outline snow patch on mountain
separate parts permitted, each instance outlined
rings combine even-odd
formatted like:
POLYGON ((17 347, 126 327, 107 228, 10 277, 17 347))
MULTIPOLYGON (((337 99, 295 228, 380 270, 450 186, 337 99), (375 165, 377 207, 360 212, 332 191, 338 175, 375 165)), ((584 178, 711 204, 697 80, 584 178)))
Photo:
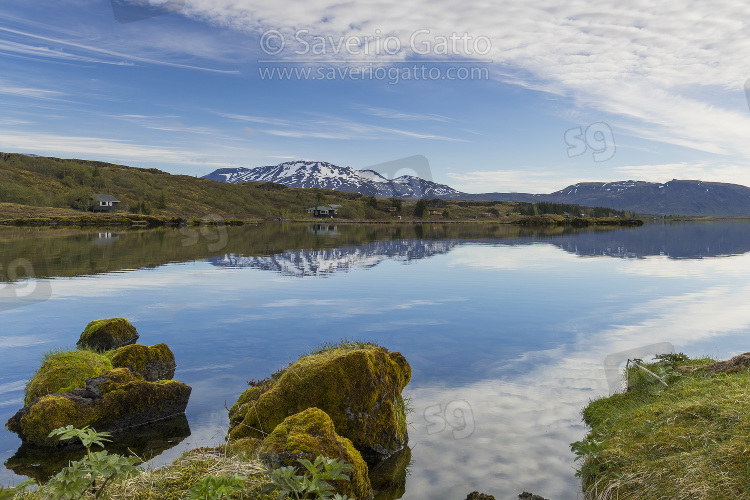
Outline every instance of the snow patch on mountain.
POLYGON ((257 181, 273 182, 296 188, 320 188, 336 190, 344 192, 353 192, 380 197, 417 198, 439 198, 461 196, 460 192, 448 186, 417 177, 405 175, 394 179, 388 179, 373 170, 356 170, 349 167, 343 167, 320 161, 293 161, 277 165, 252 168, 221 168, 203 177, 205 178, 230 183, 257 181))

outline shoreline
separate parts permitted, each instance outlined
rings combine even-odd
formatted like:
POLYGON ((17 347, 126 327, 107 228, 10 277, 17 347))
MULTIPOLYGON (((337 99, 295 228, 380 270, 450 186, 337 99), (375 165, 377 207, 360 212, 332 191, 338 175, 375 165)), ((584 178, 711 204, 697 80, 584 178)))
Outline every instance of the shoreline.
POLYGON ((644 225, 644 221, 640 219, 623 219, 612 217, 588 218, 566 218, 556 215, 523 216, 499 220, 479 219, 406 219, 396 220, 321 218, 290 218, 265 220, 259 219, 242 219, 238 218, 226 219, 213 217, 208 218, 123 214, 102 216, 92 215, 68 216, 0 218, 0 226, 17 227, 136 227, 152 228, 159 227, 177 227, 187 225, 217 225, 236 226, 269 223, 344 224, 460 224, 488 224, 530 226, 566 226, 577 227, 600 226, 616 226, 631 227, 644 225))

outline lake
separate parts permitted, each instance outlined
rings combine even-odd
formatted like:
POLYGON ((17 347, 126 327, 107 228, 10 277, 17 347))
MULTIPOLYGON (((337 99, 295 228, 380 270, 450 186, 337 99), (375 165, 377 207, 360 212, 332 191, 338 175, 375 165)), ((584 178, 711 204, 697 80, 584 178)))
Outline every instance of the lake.
MULTIPOLYGON (((168 343, 179 363, 175 378, 193 387, 186 421, 176 424, 154 449, 161 453, 149 462, 158 467, 193 447, 222 444, 228 425, 226 406, 231 406, 251 379, 262 379, 316 345, 345 338, 371 340, 406 356, 414 373, 404 393, 411 398, 409 437, 412 456, 404 499, 461 499, 474 489, 508 500, 527 490, 556 500, 575 499, 579 488, 569 444, 586 435, 579 411, 589 400, 621 388, 620 371, 628 357, 646 358, 668 350, 723 359, 750 350, 747 334, 750 329, 750 224, 738 222, 654 223, 638 228, 607 229, 529 228, 483 224, 279 225, 142 230, 0 228, 0 417, 3 423, 22 406, 23 388, 46 350, 74 345, 87 322, 97 318, 126 317, 138 328, 141 344, 168 343)), ((0 484, 18 482, 40 459, 14 456, 22 441, 4 428, 0 433, 0 484)))

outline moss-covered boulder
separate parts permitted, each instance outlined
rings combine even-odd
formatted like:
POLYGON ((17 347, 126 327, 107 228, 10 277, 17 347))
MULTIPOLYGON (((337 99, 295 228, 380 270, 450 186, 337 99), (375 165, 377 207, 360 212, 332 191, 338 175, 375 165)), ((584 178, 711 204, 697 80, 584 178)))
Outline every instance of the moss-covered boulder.
POLYGON ((148 346, 137 344, 133 344, 121 347, 112 352, 110 359, 114 368, 127 368, 134 372, 141 374, 146 381, 171 380, 175 374, 176 364, 174 355, 167 344, 162 343, 152 346, 148 346))
POLYGON ((177 381, 147 382, 141 375, 124 368, 118 368, 106 372, 103 376, 87 379, 85 388, 59 394, 43 396, 17 412, 5 425, 9 430, 16 433, 26 442, 46 446, 59 445, 59 439, 47 437, 51 430, 69 425, 79 428, 90 426, 101 432, 117 433, 179 415, 184 414, 191 391, 189 386, 177 381))
POLYGON ((80 348, 87 348, 104 351, 135 343, 139 339, 139 334, 133 325, 126 318, 112 318, 110 319, 101 319, 90 322, 80 336, 77 346, 80 348))
POLYGON ((304 458, 312 461, 320 455, 344 461, 352 466, 353 470, 348 473, 350 481, 335 481, 336 492, 361 500, 373 499, 373 494, 368 475, 367 464, 350 440, 337 434, 332 420, 326 413, 317 408, 309 408, 284 420, 264 439, 259 450, 259 457, 273 468, 284 466, 296 466, 302 468, 297 461, 304 458))
POLYGON ((88 351, 72 351, 70 352, 62 352, 48 355, 40 367, 28 383, 25 390, 24 404, 28 406, 37 398, 50 394, 69 391, 78 388, 84 388, 88 378, 96 377, 101 375, 112 368, 110 361, 105 357, 94 352, 88 351))
POLYGON ((369 344, 354 348, 349 346, 329 349, 300 359, 282 372, 244 392, 230 411, 230 439, 249 437, 261 438, 272 431, 287 417, 313 407, 321 409, 331 417, 339 434, 350 439, 368 462, 377 462, 403 448, 408 441, 405 408, 401 393, 411 378, 411 367, 401 353, 392 353, 382 347, 369 344))

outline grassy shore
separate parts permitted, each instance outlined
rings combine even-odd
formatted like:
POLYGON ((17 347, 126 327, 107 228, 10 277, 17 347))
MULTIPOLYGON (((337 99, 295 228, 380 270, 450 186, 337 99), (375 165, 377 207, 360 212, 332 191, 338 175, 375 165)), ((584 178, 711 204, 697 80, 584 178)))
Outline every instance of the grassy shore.
MULTIPOLYGON (((196 216, 188 217, 169 215, 147 215, 122 212, 96 214, 79 210, 48 207, 39 207, 9 203, 0 203, 0 225, 11 226, 142 226, 147 227, 176 226, 184 224, 210 224, 241 225, 247 223, 257 224, 263 222, 263 218, 240 216, 236 218, 214 216, 209 218, 196 216)), ((404 216, 400 218, 343 218, 327 219, 315 218, 311 216, 282 218, 284 222, 353 224, 368 223, 383 223, 404 224, 438 222, 442 224, 449 223, 478 223, 511 224, 529 226, 549 225, 583 227, 595 225, 630 226, 643 225, 643 220, 614 217, 567 218, 561 215, 545 215, 523 216, 517 215, 493 217, 469 215, 446 218, 440 215, 422 217, 404 216)))
POLYGON ((628 374, 630 390, 593 401, 583 410, 584 421, 592 429, 585 440, 573 444, 573 450, 578 454, 584 499, 750 499, 750 372, 747 368, 750 358, 715 363, 710 359, 688 359, 681 355, 668 355, 660 360, 644 366, 664 379, 668 387, 642 369, 631 367, 628 374))

